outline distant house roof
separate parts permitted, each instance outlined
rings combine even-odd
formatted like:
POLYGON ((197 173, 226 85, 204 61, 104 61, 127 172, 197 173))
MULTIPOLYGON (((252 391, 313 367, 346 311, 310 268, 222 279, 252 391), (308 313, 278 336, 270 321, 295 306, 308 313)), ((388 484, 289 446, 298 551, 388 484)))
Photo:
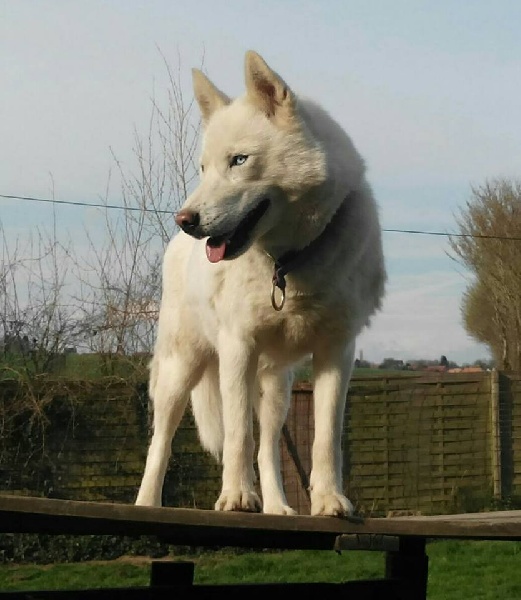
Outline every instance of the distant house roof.
POLYGON ((447 371, 450 373, 474 373, 481 372, 484 370, 479 366, 466 366, 468 367, 464 367, 452 368, 447 371))

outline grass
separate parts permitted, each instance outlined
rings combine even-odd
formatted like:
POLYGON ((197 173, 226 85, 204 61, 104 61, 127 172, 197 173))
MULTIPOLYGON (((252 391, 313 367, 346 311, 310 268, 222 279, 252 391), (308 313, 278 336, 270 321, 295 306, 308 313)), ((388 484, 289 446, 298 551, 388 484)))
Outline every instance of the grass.
POLYGON ((515 600, 521 597, 521 543, 513 542, 438 542, 430 545, 428 552, 430 560, 429 599, 461 600, 465 599, 480 600, 515 600))
POLYGON ((45 374, 65 378, 69 380, 95 380, 108 376, 127 378, 132 376, 144 379, 148 373, 147 366, 151 356, 143 354, 129 356, 107 355, 97 353, 85 354, 60 354, 46 360, 34 360, 29 356, 24 356, 17 354, 12 354, 5 356, 0 356, 0 379, 13 379, 28 377, 33 377, 38 374, 45 374))
MULTIPOLYGON (((344 552, 340 556, 331 551, 302 551, 239 553, 218 551, 188 557, 182 555, 181 560, 193 560, 196 564, 196 583, 228 583, 309 582, 314 581, 335 582, 382 577, 384 570, 384 554, 377 552, 344 552)), ((514 600, 521 597, 521 542, 471 542, 441 541, 428 544, 430 567, 428 600, 514 600)), ((127 558, 106 562, 91 562, 37 566, 29 565, 0 565, 0 590, 7 591, 47 589, 78 589, 84 587, 106 587, 147 586, 149 581, 149 560, 141 558, 127 558)))
MULTIPOLYGON (((17 378, 44 373, 73 380, 94 380, 107 376, 113 376, 127 378, 131 376, 143 379, 148 378, 148 364, 151 356, 143 354, 124 356, 95 353, 75 354, 60 354, 53 357, 48 357, 46 362, 43 356, 34 360, 29 356, 23 356, 19 354, 11 353, 0 357, 0 380, 17 378)), ((363 368, 354 368, 353 378, 378 377, 403 377, 418 376, 421 372, 363 368)), ((312 369, 308 361, 295 369, 295 381, 310 381, 312 377, 312 369)))

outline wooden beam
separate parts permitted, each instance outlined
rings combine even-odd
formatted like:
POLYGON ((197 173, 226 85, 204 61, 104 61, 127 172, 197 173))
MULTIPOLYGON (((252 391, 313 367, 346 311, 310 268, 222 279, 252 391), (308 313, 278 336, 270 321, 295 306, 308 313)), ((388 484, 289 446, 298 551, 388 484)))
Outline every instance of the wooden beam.
POLYGON ((499 381, 499 372, 495 369, 490 373, 491 391, 490 414, 490 433, 491 455, 491 462, 493 486, 493 497, 499 500, 502 498, 502 481, 501 446, 500 398, 499 381))
POLYGON ((426 600, 427 596, 428 572, 428 558, 425 551, 426 541, 424 538, 402 538, 400 541, 400 548, 398 552, 388 552, 386 555, 386 578, 389 580, 396 580, 400 582, 400 598, 414 600, 426 600))
POLYGON ((404 600, 398 581, 381 579, 366 581, 354 581, 342 583, 277 583, 255 584, 221 584, 175 585, 159 588, 112 588, 68 591, 60 590, 53 591, 7 592, 0 592, 0 600, 170 600, 174 598, 184 598, 209 600, 225 596, 228 600, 242 600, 246 597, 269 597, 277 595, 292 595, 300 597, 319 597, 324 599, 345 597, 360 600, 374 600, 384 598, 388 600, 404 600))
POLYGON ((134 537, 145 535, 155 536, 175 545, 231 546, 250 548, 274 548, 333 549, 337 536, 344 534, 369 534, 407 536, 430 538, 460 538, 521 540, 521 511, 510 511, 427 517, 404 517, 356 519, 302 516, 284 516, 178 508, 152 508, 121 504, 97 503, 5 495, 0 497, 0 533, 27 533, 120 535, 134 537))

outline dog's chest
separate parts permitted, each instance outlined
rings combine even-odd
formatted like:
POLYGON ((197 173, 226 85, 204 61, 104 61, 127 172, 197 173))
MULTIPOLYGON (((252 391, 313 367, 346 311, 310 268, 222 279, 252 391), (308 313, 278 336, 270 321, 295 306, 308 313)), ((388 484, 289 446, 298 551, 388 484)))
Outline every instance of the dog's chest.
POLYGON ((279 319, 271 326, 258 329, 255 337, 260 354, 277 363, 290 362, 297 360, 304 355, 313 352, 317 340, 320 329, 319 324, 301 316, 292 315, 291 317, 283 317, 279 319))
POLYGON ((204 336, 215 348, 218 344, 219 332, 224 329, 252 341, 258 353, 267 355, 279 361, 290 362, 314 350, 317 344, 346 334, 347 323, 346 319, 345 302, 338 302, 339 298, 324 290, 311 293, 295 293, 289 282, 285 306, 279 312, 274 309, 271 302, 272 271, 263 261, 248 262, 242 258, 216 268, 199 262, 196 276, 194 270, 188 284, 188 300, 194 312, 194 322, 204 336))
POLYGON ((286 306, 279 313, 269 312, 261 325, 256 328, 255 338, 258 344, 259 351, 277 362, 297 360, 306 354, 313 353, 319 345, 334 343, 345 339, 348 328, 346 315, 330 310, 317 299, 309 297, 300 297, 287 302, 286 306))

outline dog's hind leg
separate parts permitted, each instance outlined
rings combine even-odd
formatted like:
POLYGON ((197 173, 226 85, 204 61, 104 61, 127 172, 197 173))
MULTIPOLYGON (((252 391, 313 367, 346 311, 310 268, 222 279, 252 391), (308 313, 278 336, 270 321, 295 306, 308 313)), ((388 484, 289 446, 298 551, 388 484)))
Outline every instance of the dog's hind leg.
POLYGON ((154 357, 151 367, 150 382, 150 391, 153 402, 153 433, 148 452, 145 469, 140 488, 136 501, 136 505, 153 506, 161 506, 162 489, 171 451, 172 439, 184 413, 191 390, 200 378, 203 366, 200 361, 188 360, 180 354, 176 353, 159 359, 154 357))
POLYGON ((353 506, 343 493, 342 474, 342 452, 341 441, 347 392, 353 366, 355 348, 354 339, 344 347, 336 348, 324 343, 313 355, 314 381, 314 402, 315 430, 312 454, 312 469, 310 479, 311 501, 311 515, 341 516, 352 514, 353 506))
POLYGON ((236 510, 251 511, 259 511, 261 507, 260 499, 254 488, 253 456, 254 452, 253 425, 253 399, 255 392, 258 357, 253 354, 249 343, 225 331, 219 333, 218 345, 220 386, 223 405, 223 422, 224 430, 222 491, 215 505, 215 510, 230 511, 236 510))
POLYGON ((264 513, 288 515, 293 515, 297 513, 289 506, 283 488, 281 473, 279 444, 281 431, 286 418, 290 402, 291 395, 292 375, 290 371, 277 372, 269 371, 260 371, 259 377, 261 393, 256 404, 256 410, 259 422, 260 434, 258 461, 264 513))

